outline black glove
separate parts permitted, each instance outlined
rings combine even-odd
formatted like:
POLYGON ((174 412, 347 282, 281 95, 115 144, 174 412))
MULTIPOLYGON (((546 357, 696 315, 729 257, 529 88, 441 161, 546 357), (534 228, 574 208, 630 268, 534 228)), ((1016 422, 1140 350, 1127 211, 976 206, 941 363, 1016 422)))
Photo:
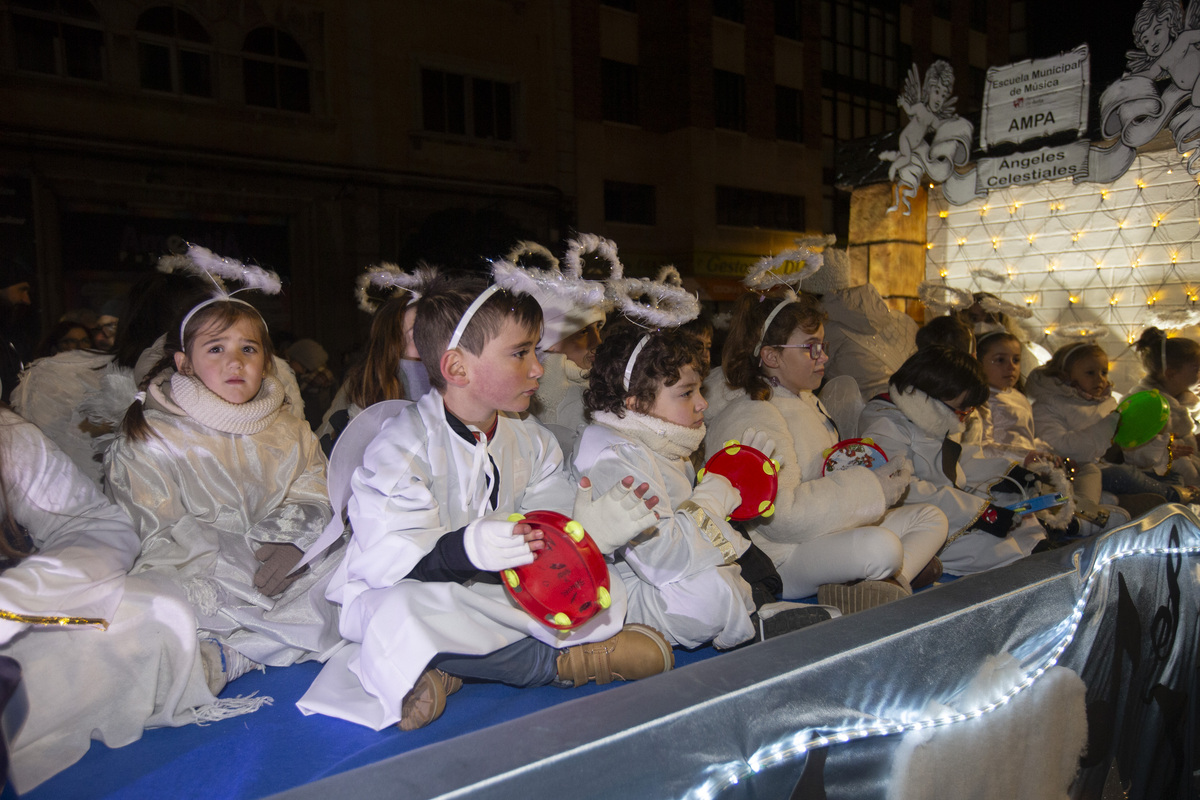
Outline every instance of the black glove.
POLYGON ((1026 491, 1036 489, 1040 476, 1036 473, 1019 465, 1014 465, 1006 475, 1010 480, 1018 484, 1026 491))
POLYGON ((970 530, 979 530, 1000 538, 1005 538, 1013 527, 1016 516, 1014 511, 989 503, 984 509, 977 521, 971 526, 970 530))

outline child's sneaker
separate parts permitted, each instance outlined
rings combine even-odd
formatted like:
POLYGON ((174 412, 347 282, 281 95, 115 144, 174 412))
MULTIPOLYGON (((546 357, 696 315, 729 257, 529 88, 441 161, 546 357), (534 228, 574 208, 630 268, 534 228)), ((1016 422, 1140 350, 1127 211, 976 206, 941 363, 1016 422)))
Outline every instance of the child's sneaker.
POLYGON ((818 587, 818 603, 835 606, 845 615, 855 613, 879 606, 911 595, 913 590, 901 580, 894 577, 880 581, 865 580, 844 584, 824 584, 818 587))
POLYGON ((265 671, 263 666, 249 659, 231 647, 214 638, 201 640, 199 650, 207 686, 214 696, 218 696, 228 683, 254 669, 265 671))
POLYGON ((840 616, 842 612, 835 607, 830 606, 780 601, 764 605, 750 616, 756 633, 749 643, 754 643, 786 634, 840 616))
POLYGON ((404 731, 411 731, 425 726, 440 717, 445 708, 447 696, 456 692, 462 687, 462 680, 432 667, 421 674, 414 686, 402 701, 401 712, 401 720, 397 726, 404 731))
POLYGON ((625 625, 618 634, 604 641, 573 646, 561 652, 557 659, 558 676, 560 681, 580 686, 593 679, 597 684, 606 684, 615 680, 627 681, 644 678, 670 670, 674 665, 674 655, 670 644, 660 632, 649 626, 634 623, 625 625))

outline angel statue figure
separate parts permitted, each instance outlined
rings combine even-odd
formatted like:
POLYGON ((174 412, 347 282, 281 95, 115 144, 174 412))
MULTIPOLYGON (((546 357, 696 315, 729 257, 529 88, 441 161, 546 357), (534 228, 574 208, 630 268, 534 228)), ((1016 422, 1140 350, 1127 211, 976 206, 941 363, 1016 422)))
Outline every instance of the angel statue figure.
POLYGON ((1115 143, 1092 154, 1089 181, 1110 182, 1120 176, 1131 164, 1138 148, 1148 143, 1165 128, 1170 130, 1179 153, 1186 155, 1186 167, 1192 175, 1200 173, 1200 94, 1200 0, 1191 0, 1185 10, 1180 0, 1144 0, 1135 17, 1132 31, 1136 49, 1126 52, 1128 71, 1102 93, 1100 100, 1101 136, 1106 139, 1119 138, 1115 143))
POLYGON ((971 124, 956 114, 956 98, 952 96, 955 72, 948 62, 938 59, 929 68, 923 85, 916 64, 911 66, 897 103, 910 119, 899 135, 899 150, 880 152, 879 159, 892 162, 888 175, 894 185, 893 204, 887 212, 896 211, 903 203, 905 216, 911 214, 911 199, 916 196, 920 184, 926 174, 933 180, 944 181, 950 176, 956 163, 965 163, 973 131, 971 124))

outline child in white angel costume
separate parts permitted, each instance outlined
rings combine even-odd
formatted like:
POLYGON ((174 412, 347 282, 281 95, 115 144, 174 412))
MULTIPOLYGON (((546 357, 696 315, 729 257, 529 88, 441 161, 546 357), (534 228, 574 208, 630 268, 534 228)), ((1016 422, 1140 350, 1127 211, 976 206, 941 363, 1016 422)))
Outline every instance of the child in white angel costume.
POLYGON ((9 776, 17 792, 27 792, 84 757, 93 737, 114 748, 139 740, 144 729, 219 719, 255 710, 264 698, 216 699, 207 687, 195 633, 196 620, 181 590, 154 574, 127 576, 141 545, 128 519, 40 430, 5 409, 0 411, 0 500, 4 522, 4 568, 0 576, 0 654, 18 661, 23 679, 3 715, 3 730, 10 757, 9 776))
MULTIPOLYGON (((189 311, 179 326, 168 331, 164 356, 139 384, 140 393, 125 415, 121 436, 106 453, 107 492, 127 511, 143 543, 131 574, 152 573, 168 577, 183 588, 196 611, 211 689, 218 693, 225 684, 257 665, 282 666, 317 657, 338 643, 336 611, 322 595, 336 556, 331 556, 294 575, 289 574, 307 546, 317 539, 332 514, 326 491, 326 460, 306 422, 285 411, 284 388, 274 373, 270 339, 260 313, 247 302, 220 292, 189 311)), ((197 265, 205 268, 261 276, 237 263, 193 252, 197 265)), ((247 278, 253 288, 278 288, 278 277, 247 278)))
POLYGON ((562 466, 562 453, 553 436, 535 421, 522 419, 543 373, 535 355, 542 315, 536 300, 472 276, 443 276, 417 300, 416 343, 434 389, 387 421, 367 449, 353 479, 348 509, 353 532, 345 556, 329 587, 328 598, 341 605, 341 633, 349 643, 334 655, 298 705, 304 713, 324 713, 379 729, 394 723, 409 731, 436 720, 463 678, 502 682, 515 686, 570 685, 645 677, 672 668, 674 655, 661 635, 646 626, 624 626, 625 594, 614 579, 611 605, 569 632, 552 629, 517 605, 500 584, 499 572, 533 562, 544 534, 508 516, 541 509, 573 514, 596 537, 614 533, 623 515, 626 540, 645 527, 652 514, 625 487, 580 504, 562 466))

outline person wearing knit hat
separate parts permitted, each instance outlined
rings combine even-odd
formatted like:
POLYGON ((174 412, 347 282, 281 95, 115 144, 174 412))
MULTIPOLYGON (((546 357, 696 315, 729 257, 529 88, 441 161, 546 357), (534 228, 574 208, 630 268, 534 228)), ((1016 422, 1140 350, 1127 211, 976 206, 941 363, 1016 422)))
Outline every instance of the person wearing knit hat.
POLYGON ((286 353, 290 366, 295 373, 304 403, 306 419, 314 430, 319 427, 326 410, 331 404, 337 383, 333 373, 327 368, 328 354, 320 344, 312 339, 305 338, 296 341, 288 348, 286 353))

